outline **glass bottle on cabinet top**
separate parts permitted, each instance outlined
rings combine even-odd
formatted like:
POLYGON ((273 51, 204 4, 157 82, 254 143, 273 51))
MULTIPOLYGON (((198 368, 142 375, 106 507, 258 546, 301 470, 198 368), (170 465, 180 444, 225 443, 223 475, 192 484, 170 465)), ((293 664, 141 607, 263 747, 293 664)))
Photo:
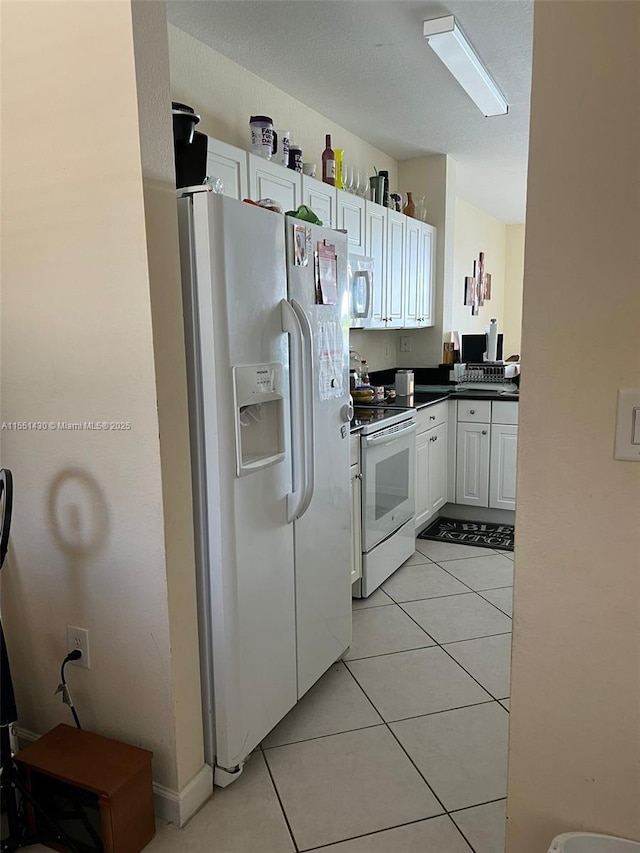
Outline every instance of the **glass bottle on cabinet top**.
POLYGON ((327 133, 325 149, 322 155, 322 181, 334 186, 335 184, 336 168, 334 151, 331 147, 331 136, 327 133))

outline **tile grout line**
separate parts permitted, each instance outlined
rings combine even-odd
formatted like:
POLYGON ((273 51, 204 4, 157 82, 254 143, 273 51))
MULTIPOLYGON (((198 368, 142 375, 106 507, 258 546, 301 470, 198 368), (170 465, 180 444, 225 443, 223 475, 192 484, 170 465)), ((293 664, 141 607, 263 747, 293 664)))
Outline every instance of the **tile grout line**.
MULTIPOLYGON (((444 645, 435 641, 437 646, 443 650, 456 664, 462 668, 464 672, 468 675, 483 689, 496 701, 499 702, 500 700, 498 699, 474 676, 458 661, 456 660, 454 656, 450 654, 444 646, 444 645)), ((502 636, 506 634, 512 632, 505 632, 505 634, 493 635, 488 636, 502 636)), ((406 615, 415 622, 415 621, 408 612, 406 615)), ((479 637, 477 638, 471 638, 474 639, 485 639, 485 637, 479 637)), ((452 641, 455 642, 465 642, 468 640, 461 640, 459 641, 452 641)), ((407 612, 403 610, 403 612, 407 612)))
MULTIPOLYGON (((422 818, 404 823, 402 823, 376 830, 369 833, 365 833, 343 839, 336 842, 332 842, 328 845, 322 845, 303 849, 298 853, 313 853, 313 851, 320 851, 330 849, 333 845, 341 844, 355 840, 365 838, 408 826, 410 826, 427 821, 436 820, 443 817, 448 817, 447 812, 427 818, 422 818)), ((457 829, 454 820, 452 822, 457 829)))
POLYGON ((279 792, 266 755, 262 745, 259 746, 275 793, 286 825, 294 848, 295 853, 299 853, 300 848, 298 846, 279 792))

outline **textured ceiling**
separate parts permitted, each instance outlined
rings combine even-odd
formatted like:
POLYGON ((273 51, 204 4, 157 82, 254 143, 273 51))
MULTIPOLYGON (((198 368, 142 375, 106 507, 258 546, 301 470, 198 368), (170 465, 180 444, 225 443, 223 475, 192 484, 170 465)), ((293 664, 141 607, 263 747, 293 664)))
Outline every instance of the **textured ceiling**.
POLYGON ((417 2, 410 0, 330 0, 168 0, 168 21, 321 113, 400 161, 436 153, 449 153, 458 163, 458 194, 506 223, 524 223, 527 163, 533 8, 531 0, 456 0, 417 2), (509 115, 485 118, 425 42, 422 33, 422 21, 446 14, 454 14, 510 104, 509 115))

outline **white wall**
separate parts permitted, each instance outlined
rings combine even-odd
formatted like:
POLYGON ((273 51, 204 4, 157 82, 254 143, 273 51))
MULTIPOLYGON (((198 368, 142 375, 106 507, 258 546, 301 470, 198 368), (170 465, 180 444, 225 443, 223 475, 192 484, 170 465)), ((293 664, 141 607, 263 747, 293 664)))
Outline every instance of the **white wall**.
POLYGON ((497 318, 499 331, 504 332, 504 306, 506 243, 506 226, 490 215, 458 197, 455 203, 455 223, 452 295, 452 309, 449 327, 444 332, 457 331, 460 335, 469 334, 482 334, 489 325, 491 318, 497 318), (478 261, 481 250, 485 256, 485 271, 492 276, 491 289, 491 298, 480 308, 478 316, 472 316, 471 306, 464 305, 464 291, 465 277, 473 275, 474 261, 478 261))
MULTIPOLYGON (((5 421, 130 421, 129 431, 2 430, 2 464, 14 471, 16 492, 10 556, 3 570, 2 607, 22 727, 38 734, 71 717, 54 692, 66 646, 67 623, 90 630, 91 670, 74 668, 68 675, 83 727, 154 750, 154 780, 174 790, 190 769, 176 760, 185 722, 177 724, 176 664, 166 578, 179 561, 189 586, 189 545, 168 543, 173 531, 183 536, 182 519, 165 532, 158 407, 130 3, 3 3, 3 100, 2 407, 5 421)), ((188 595, 170 605, 177 620, 188 618, 192 605, 188 595)), ((197 766, 197 748, 190 748, 190 768, 197 766)), ((185 641, 177 642, 179 655, 185 651, 185 641)))
POLYGON ((505 350, 506 354, 521 353, 521 335, 524 265, 525 225, 507 225, 506 230, 506 248, 505 271, 503 327, 505 338, 505 350))
POLYGON ((158 410, 164 517, 172 676, 174 687, 173 699, 176 721, 175 748, 177 767, 177 790, 181 791, 199 772, 204 792, 209 774, 204 765, 193 527, 191 468, 185 349, 179 257, 172 126, 166 112, 166 104, 170 102, 169 63, 165 3, 134 0, 132 10, 147 252, 158 410))
POLYGON ((581 829, 640 839, 640 464, 613 460, 617 389, 640 387, 640 350, 638 343, 640 244, 640 114, 637 109, 640 68, 640 3, 608 2, 537 2, 535 8, 533 78, 522 347, 525 364, 520 407, 517 528, 507 845, 507 853, 541 853, 558 832, 581 829))
POLYGON ((304 160, 315 163, 320 167, 326 132, 331 134, 333 148, 344 148, 345 162, 373 174, 373 166, 388 170, 392 187, 396 187, 397 165, 395 160, 357 137, 334 122, 176 27, 168 26, 171 69, 171 99, 191 105, 202 118, 197 130, 241 148, 249 148, 249 117, 253 114, 266 114, 273 118, 276 127, 289 129, 297 143, 302 147, 304 160))

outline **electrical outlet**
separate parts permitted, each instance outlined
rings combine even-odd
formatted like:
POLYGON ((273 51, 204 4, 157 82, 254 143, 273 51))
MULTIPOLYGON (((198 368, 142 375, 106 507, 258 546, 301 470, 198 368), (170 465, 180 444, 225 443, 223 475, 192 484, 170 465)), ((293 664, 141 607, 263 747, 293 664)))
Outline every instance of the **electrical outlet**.
POLYGON ((408 335, 400 335, 400 352, 411 352, 411 337, 408 335))
POLYGON ((77 649, 82 652, 82 656, 79 660, 69 662, 74 665, 85 668, 90 668, 89 647, 89 634, 88 629, 67 625, 67 647, 69 652, 77 649))
POLYGON ((389 342, 385 341, 383 345, 383 357, 385 361, 389 361, 391 353, 390 348, 389 342))

